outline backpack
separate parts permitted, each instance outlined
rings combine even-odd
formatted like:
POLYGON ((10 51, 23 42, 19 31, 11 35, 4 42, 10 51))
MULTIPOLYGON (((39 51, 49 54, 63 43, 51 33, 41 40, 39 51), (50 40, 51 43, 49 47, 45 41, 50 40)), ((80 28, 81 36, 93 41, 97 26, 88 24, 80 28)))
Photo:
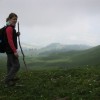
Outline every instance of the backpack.
POLYGON ((0 31, 0 53, 5 53, 5 32, 6 26, 5 26, 1 28, 0 31))

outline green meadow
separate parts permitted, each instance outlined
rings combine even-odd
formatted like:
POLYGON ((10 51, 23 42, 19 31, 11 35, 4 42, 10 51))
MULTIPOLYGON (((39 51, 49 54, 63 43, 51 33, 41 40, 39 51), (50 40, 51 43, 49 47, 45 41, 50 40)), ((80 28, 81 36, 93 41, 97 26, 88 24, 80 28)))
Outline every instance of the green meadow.
POLYGON ((73 51, 56 53, 52 53, 46 56, 36 56, 38 57, 32 56, 26 56, 25 59, 28 68, 28 72, 27 72, 23 63, 22 56, 19 57, 21 65, 21 68, 18 74, 18 75, 20 78, 20 80, 16 83, 22 85, 23 86, 17 86, 6 88, 4 86, 4 78, 6 74, 6 56, 0 56, 0 100, 100 100, 100 54, 100 46, 98 46, 87 50, 81 51, 73 51))

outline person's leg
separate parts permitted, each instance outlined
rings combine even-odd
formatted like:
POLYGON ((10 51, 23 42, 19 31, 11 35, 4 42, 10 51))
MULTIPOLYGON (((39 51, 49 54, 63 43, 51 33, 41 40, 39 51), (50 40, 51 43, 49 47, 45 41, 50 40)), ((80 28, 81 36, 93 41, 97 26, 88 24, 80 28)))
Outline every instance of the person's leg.
POLYGON ((5 78, 5 83, 8 84, 12 81, 13 82, 12 85, 15 85, 13 84, 14 82, 13 81, 15 80, 13 80, 15 76, 19 70, 20 66, 18 58, 13 55, 15 54, 7 54, 9 61, 8 59, 9 63, 7 64, 11 65, 9 64, 13 65, 7 69, 10 69, 8 74, 7 75, 6 80, 5 78))
POLYGON ((11 60, 10 62, 11 57, 7 55, 7 75, 12 67, 11 60))

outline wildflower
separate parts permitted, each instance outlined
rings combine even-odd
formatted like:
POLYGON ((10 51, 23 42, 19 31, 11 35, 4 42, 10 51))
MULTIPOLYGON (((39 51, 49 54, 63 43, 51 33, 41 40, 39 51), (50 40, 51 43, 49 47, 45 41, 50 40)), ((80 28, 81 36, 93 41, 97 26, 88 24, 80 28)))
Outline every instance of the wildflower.
POLYGON ((88 84, 91 86, 93 84, 88 84))
POLYGON ((92 93, 92 91, 88 91, 91 93, 92 93))
POLYGON ((93 82, 96 82, 96 80, 93 80, 93 82))

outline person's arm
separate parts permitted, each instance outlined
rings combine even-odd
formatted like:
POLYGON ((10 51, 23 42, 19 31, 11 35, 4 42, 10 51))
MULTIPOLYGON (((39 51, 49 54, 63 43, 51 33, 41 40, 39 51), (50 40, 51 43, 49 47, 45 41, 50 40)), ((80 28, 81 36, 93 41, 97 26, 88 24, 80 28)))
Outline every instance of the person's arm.
POLYGON ((14 53, 18 52, 17 51, 14 45, 13 38, 13 29, 10 25, 9 27, 7 27, 6 31, 8 42, 10 46, 14 53))

